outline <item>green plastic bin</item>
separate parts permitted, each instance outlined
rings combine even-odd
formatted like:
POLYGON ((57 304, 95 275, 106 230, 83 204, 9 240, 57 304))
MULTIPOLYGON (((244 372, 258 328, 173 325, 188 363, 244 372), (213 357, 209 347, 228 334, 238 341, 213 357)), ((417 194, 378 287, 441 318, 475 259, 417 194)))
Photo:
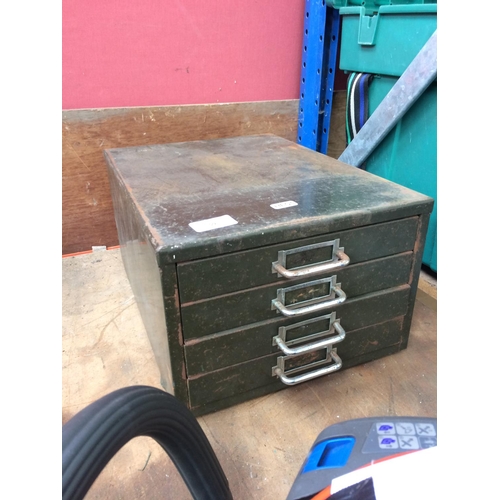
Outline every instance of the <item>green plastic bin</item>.
MULTIPOLYGON (((339 69, 350 72, 369 73, 375 75, 369 88, 369 114, 370 116, 436 29, 437 25, 437 3, 423 2, 375 0, 370 1, 342 0, 332 0, 335 8, 339 8, 342 22, 339 69)), ((436 201, 430 220, 422 263, 437 272, 437 82, 429 87, 366 161, 365 166, 367 171, 432 197, 436 201)))

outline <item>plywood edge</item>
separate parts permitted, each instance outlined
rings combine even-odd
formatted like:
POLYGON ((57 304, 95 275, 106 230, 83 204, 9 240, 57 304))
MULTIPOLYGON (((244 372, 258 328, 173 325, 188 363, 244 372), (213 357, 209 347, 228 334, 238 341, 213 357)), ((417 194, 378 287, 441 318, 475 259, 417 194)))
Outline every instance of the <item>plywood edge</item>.
POLYGON ((145 106, 136 106, 117 108, 88 108, 65 110, 62 111, 62 121, 92 122, 100 118, 106 118, 126 116, 131 112, 165 111, 169 113, 180 113, 197 112, 210 110, 214 112, 228 110, 241 109, 270 110, 271 114, 275 114, 280 111, 284 111, 289 109, 296 113, 298 109, 299 99, 286 99, 288 100, 268 101, 250 101, 246 102, 195 104, 145 106))
POLYGON ((417 295, 417 300, 419 300, 426 305, 436 311, 437 309, 437 279, 429 275, 429 274, 422 270, 419 277, 417 295))

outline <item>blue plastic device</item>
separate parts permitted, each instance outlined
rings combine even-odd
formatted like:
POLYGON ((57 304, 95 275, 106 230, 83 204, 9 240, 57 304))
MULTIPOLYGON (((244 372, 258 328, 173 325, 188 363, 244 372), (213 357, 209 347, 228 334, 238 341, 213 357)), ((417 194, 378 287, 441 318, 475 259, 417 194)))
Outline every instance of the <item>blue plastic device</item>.
POLYGON ((437 419, 421 417, 383 417, 356 419, 332 425, 323 430, 316 439, 297 476, 286 500, 297 500, 308 499, 329 485, 333 479, 370 463, 392 455, 404 453, 432 447, 437 445, 437 419))

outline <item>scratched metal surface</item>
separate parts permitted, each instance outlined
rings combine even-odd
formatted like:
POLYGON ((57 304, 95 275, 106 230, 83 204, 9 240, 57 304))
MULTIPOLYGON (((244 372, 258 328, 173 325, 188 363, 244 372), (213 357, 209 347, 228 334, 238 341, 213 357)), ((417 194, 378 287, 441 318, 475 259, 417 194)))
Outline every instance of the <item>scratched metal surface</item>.
POLYGON ((117 176, 142 214, 153 246, 162 253, 165 262, 180 261, 211 256, 283 241, 429 212, 432 208, 432 200, 425 196, 300 146, 290 141, 270 135, 265 135, 106 150, 105 155, 111 173, 117 176), (228 215, 238 222, 234 225, 200 233, 193 230, 189 223, 228 215), (298 205, 279 210, 273 209, 269 205, 285 201, 294 201, 298 205))

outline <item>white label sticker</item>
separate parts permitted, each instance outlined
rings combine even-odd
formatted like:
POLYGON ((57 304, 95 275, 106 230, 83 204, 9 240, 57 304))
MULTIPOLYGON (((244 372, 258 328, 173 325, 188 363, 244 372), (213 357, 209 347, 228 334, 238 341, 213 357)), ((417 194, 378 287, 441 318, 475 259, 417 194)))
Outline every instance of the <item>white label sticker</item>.
POLYGON ((281 202, 269 205, 274 209, 281 209, 298 205, 299 204, 294 201, 284 201, 286 202, 281 202))
POLYGON ((228 215, 218 217, 189 223, 190 227, 197 232, 203 232, 215 229, 233 225, 238 224, 238 222, 228 215))

